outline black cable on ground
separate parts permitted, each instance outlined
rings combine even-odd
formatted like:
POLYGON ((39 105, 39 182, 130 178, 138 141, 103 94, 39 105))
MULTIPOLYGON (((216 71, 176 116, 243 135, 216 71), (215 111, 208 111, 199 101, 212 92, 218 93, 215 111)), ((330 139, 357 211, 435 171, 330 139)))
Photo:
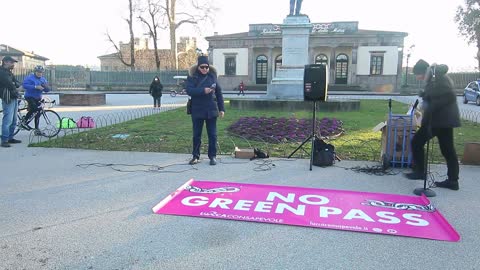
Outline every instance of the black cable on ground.
POLYGON ((145 172, 166 173, 180 173, 192 170, 197 170, 199 169, 188 164, 181 163, 177 163, 165 165, 161 165, 139 164, 130 164, 108 163, 90 163, 86 164, 79 164, 75 166, 86 169, 91 166, 98 167, 107 167, 113 170, 121 172, 145 172), (169 167, 180 166, 186 166, 184 165, 191 167, 183 170, 165 170, 169 167), (143 169, 124 169, 121 167, 128 167, 126 168, 136 167, 145 168, 143 169))
POLYGON ((386 169, 381 165, 367 166, 369 165, 362 166, 358 166, 350 168, 338 166, 339 165, 334 165, 335 167, 342 168, 346 170, 351 170, 358 173, 365 173, 369 175, 381 176, 390 175, 397 175, 399 172, 392 169, 386 169))

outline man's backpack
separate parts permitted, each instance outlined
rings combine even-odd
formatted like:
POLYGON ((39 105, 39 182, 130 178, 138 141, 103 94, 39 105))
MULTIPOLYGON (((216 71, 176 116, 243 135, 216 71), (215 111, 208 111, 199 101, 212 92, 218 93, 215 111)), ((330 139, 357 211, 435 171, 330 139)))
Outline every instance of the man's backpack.
POLYGON ((76 122, 71 118, 67 117, 62 117, 60 122, 58 124, 57 122, 57 127, 63 129, 68 129, 77 128, 76 122))
POLYGON ((322 140, 318 138, 315 138, 314 142, 313 157, 313 165, 322 167, 331 166, 333 165, 336 158, 335 149, 335 148, 332 144, 328 144, 326 143, 322 140))
POLYGON ((95 128, 95 122, 93 118, 89 116, 82 116, 76 123, 78 128, 95 128))

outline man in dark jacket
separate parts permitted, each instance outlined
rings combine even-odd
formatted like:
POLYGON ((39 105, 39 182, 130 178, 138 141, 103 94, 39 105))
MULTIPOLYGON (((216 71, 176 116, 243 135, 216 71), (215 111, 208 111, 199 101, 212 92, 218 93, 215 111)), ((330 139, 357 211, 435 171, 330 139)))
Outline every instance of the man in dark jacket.
POLYGON ((225 111, 222 90, 218 83, 215 69, 209 65, 207 56, 199 56, 197 64, 190 69, 190 73, 187 79, 186 86, 187 93, 191 98, 192 107, 191 114, 193 129, 193 145, 192 158, 189 163, 192 165, 199 162, 201 141, 202 131, 205 122, 208 136, 208 156, 210 160, 210 165, 217 165, 216 156, 217 132, 216 125, 217 117, 223 117, 225 111))
POLYGON ((17 120, 16 114, 18 109, 18 104, 17 100, 19 96, 17 89, 20 85, 13 75, 12 71, 15 65, 18 61, 10 56, 5 56, 2 60, 2 64, 0 68, 0 98, 2 99, 3 117, 2 122, 1 147, 10 147, 10 144, 15 143, 21 143, 21 141, 13 138, 13 134, 16 126, 17 120))
POLYGON ((453 190, 458 190, 459 167, 457 155, 454 146, 454 142, 453 129, 460 126, 460 119, 458 106, 456 96, 453 90, 453 84, 450 78, 446 74, 449 68, 445 65, 434 65, 430 66, 425 60, 420 60, 414 65, 413 72, 417 77, 417 79, 426 81, 425 91, 420 95, 423 99, 423 105, 424 111, 421 126, 414 136, 411 143, 412 146, 413 160, 415 167, 413 172, 405 175, 410 179, 424 179, 425 169, 424 145, 433 137, 437 137, 441 152, 447 163, 448 172, 447 173, 448 178, 444 181, 435 183, 437 187, 447 188, 453 190))

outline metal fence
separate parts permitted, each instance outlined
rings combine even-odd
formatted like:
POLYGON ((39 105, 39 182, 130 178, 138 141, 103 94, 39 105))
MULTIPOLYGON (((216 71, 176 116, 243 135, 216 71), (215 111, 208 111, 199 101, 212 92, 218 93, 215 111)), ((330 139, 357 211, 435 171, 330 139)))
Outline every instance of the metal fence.
MULTIPOLYGON (((56 68, 54 69, 46 69, 45 74, 46 78, 55 89, 60 89, 64 90, 73 89, 88 89, 111 90, 117 87, 141 87, 145 88, 149 86, 155 76, 159 76, 163 85, 168 86, 174 86, 177 82, 173 77, 177 75, 188 75, 188 70, 161 70, 160 72, 148 71, 92 71, 88 69, 80 68, 74 68, 66 69, 56 68)), ((470 72, 468 73, 448 73, 454 83, 455 89, 463 89, 469 82, 480 79, 480 73, 476 72, 470 72)), ((423 88, 423 82, 417 81, 414 74, 408 74, 408 79, 407 83, 409 87, 416 88, 423 88)), ((25 77, 32 72, 32 69, 16 69, 13 71, 21 83, 25 77)), ((405 72, 402 76, 401 86, 405 84, 405 72)))
MULTIPOLYGON (((458 89, 462 89, 466 87, 469 82, 480 79, 480 73, 476 72, 469 72, 467 73, 448 73, 449 77, 453 80, 454 86, 454 88, 458 89)), ((414 74, 408 74, 408 83, 407 81, 408 86, 415 88, 423 88, 425 84, 421 81, 416 80, 416 78, 414 74)), ((406 84, 405 83, 405 73, 403 73, 402 76, 402 85, 406 84)))
POLYGON ((127 86, 150 85, 150 84, 155 76, 159 76, 160 80, 163 85, 174 85, 178 82, 172 77, 179 75, 189 75, 187 70, 164 70, 159 72, 143 71, 128 72, 126 71, 113 72, 101 71, 89 71, 90 79, 89 86, 127 86))
MULTIPOLYGON (((148 88, 154 77, 158 75, 164 87, 178 84, 174 77, 178 75, 183 76, 189 75, 187 70, 163 70, 159 72, 145 71, 91 71, 87 69, 57 69, 46 69, 44 75, 47 79, 52 87, 63 90, 83 90, 87 89, 110 90, 116 87, 139 87, 148 88)), ((25 77, 32 73, 34 69, 13 69, 17 79, 22 83, 25 77)))

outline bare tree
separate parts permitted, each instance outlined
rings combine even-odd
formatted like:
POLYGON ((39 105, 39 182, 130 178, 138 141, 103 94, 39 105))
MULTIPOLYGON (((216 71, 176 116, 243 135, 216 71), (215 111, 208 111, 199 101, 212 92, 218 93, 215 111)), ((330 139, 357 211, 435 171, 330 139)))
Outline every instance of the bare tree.
POLYGON ((147 0, 147 5, 146 10, 148 19, 141 15, 137 18, 147 27, 148 31, 148 35, 153 39, 154 51, 155 62, 157 71, 159 71, 161 63, 160 64, 160 59, 158 51, 158 33, 157 29, 166 29, 166 26, 159 26, 159 22, 161 19, 163 9, 160 8, 159 0, 156 1, 152 0, 147 0))
POLYGON ((477 48, 477 55, 475 58, 477 59, 479 72, 480 72, 480 0, 465 0, 465 8, 461 6, 458 6, 455 18, 455 20, 458 24, 458 28, 460 32, 467 40, 469 44, 476 44, 477 48))
POLYGON ((213 23, 214 19, 214 15, 218 9, 213 5, 211 0, 161 0, 160 8, 162 8, 169 31, 171 52, 170 57, 171 61, 175 63, 175 68, 178 69, 177 49, 176 36, 176 31, 183 25, 190 24, 198 27, 199 23, 204 22, 209 22, 213 23))
POLYGON ((125 60, 124 53, 122 50, 122 48, 117 45, 108 32, 108 30, 106 34, 108 39, 113 45, 117 52, 117 55, 120 61, 125 65, 129 67, 130 67, 131 71, 135 71, 135 38, 133 30, 133 21, 134 7, 133 0, 128 0, 129 4, 129 18, 125 19, 129 27, 130 41, 130 57, 129 61, 125 60))

